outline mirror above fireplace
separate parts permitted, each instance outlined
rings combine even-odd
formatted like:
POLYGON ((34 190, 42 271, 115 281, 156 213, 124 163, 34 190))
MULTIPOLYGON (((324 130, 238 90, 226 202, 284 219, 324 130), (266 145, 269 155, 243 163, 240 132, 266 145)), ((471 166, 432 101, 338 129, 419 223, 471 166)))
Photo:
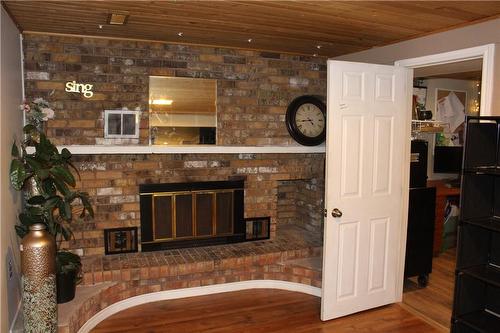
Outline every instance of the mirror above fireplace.
POLYGON ((216 144, 216 129, 217 125, 216 102, 216 80, 171 77, 149 76, 149 110, 150 144, 155 145, 187 145, 216 144))

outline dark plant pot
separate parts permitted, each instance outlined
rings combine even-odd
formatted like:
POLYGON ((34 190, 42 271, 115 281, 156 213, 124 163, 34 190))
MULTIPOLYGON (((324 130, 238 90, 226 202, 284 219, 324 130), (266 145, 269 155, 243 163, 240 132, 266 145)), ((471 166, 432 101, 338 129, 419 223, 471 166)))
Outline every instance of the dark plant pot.
POLYGON ((75 295, 76 287, 76 275, 77 273, 74 269, 65 273, 58 272, 56 277, 57 289, 57 303, 60 304, 68 302, 74 299, 75 295))

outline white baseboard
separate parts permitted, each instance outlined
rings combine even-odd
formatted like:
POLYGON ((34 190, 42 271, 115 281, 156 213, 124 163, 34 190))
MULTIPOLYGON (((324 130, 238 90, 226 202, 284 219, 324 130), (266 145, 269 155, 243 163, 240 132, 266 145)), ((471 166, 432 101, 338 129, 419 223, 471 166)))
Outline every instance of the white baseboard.
POLYGON ((91 318, 79 329, 78 333, 88 333, 98 324, 105 319, 116 313, 128 308, 147 303, 159 301, 206 295, 250 289, 278 289, 304 293, 318 297, 321 297, 321 289, 313 286, 284 281, 272 280, 250 280, 245 281, 189 288, 177 289, 151 293, 132 297, 113 304, 100 311, 91 318))

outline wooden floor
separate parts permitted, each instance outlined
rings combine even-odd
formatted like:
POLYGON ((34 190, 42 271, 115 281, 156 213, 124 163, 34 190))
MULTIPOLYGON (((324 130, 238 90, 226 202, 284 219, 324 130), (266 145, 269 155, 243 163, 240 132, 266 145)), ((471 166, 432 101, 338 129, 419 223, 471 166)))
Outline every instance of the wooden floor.
POLYGON ((422 315, 442 326, 444 328, 450 328, 450 323, 452 310, 453 294, 455 274, 454 275, 455 267, 456 249, 451 249, 433 259, 433 270, 429 280, 428 286, 424 288, 419 288, 415 278, 407 279, 405 282, 403 298, 403 303, 422 315))
POLYGON ((378 333, 437 333, 441 331, 396 304, 387 306, 326 322, 319 320, 320 306, 320 298, 304 294, 280 290, 264 289, 242 291, 151 303, 125 310, 110 317, 99 324, 91 333, 134 332, 161 333, 176 332, 195 333, 199 332, 220 333, 271 333, 275 332, 284 333, 378 333))

